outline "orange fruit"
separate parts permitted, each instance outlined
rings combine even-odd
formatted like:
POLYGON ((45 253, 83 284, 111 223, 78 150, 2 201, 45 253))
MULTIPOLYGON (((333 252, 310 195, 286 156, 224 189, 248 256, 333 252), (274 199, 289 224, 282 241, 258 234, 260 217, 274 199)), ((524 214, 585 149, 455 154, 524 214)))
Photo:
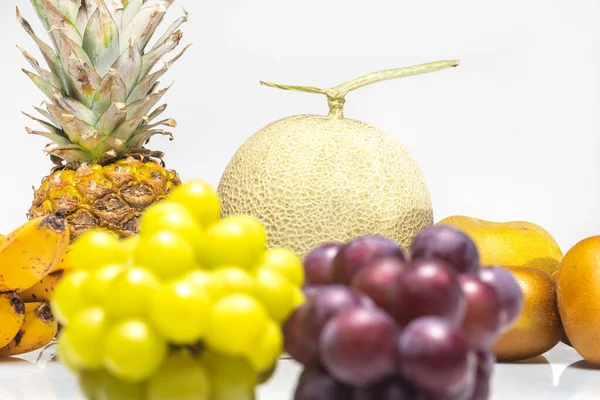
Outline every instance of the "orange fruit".
POLYGON ((583 358, 589 362, 600 365, 600 235, 584 239, 574 245, 566 254, 560 265, 560 273, 557 280, 557 296, 559 309, 565 331, 572 345, 583 358))

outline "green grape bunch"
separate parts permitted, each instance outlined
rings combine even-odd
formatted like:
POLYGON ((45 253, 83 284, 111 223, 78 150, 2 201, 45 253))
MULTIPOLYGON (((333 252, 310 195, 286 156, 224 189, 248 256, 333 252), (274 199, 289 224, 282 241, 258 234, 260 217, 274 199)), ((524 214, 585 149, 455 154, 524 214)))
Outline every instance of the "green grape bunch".
POLYGON ((139 235, 120 240, 108 230, 94 229, 82 234, 71 246, 72 270, 64 276, 57 286, 50 304, 63 328, 58 337, 58 358, 72 371, 79 375, 82 389, 90 399, 115 398, 238 400, 254 398, 255 387, 268 379, 284 350, 282 327, 293 311, 305 301, 302 289, 305 278, 301 260, 291 251, 284 248, 268 248, 265 227, 260 221, 245 215, 235 215, 222 218, 218 195, 205 181, 189 181, 175 188, 166 199, 149 207, 141 217, 139 235))

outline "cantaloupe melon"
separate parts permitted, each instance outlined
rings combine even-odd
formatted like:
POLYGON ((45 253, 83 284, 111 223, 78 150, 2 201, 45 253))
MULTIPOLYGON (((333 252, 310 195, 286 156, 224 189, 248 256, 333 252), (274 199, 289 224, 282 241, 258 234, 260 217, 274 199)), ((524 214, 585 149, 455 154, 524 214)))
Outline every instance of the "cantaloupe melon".
POLYGON ((266 85, 282 89, 324 94, 328 97, 330 111, 328 115, 296 115, 273 122, 254 134, 239 148, 226 168, 217 189, 221 199, 223 215, 244 213, 261 220, 267 228, 270 247, 283 246, 294 251, 301 257, 318 244, 326 242, 344 242, 361 235, 374 234, 385 236, 395 240, 407 249, 412 238, 420 231, 434 222, 430 193, 422 172, 409 152, 396 137, 374 126, 360 121, 344 118, 343 113, 345 95, 352 90, 378 81, 436 71, 458 65, 458 61, 450 60, 373 73, 328 90, 311 87, 287 86, 261 82, 266 85))

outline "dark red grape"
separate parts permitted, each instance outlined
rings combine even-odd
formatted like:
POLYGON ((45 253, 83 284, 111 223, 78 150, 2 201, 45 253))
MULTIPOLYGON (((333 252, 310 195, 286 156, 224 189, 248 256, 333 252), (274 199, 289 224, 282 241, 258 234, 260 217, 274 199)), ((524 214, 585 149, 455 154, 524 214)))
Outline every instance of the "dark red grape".
POLYGON ((319 363, 318 351, 314 340, 310 340, 307 335, 306 329, 308 324, 307 319, 308 309, 310 301, 308 300, 303 305, 295 309, 291 316, 287 319, 283 326, 284 346, 286 352, 294 359, 298 362, 304 365, 315 365, 319 363))
POLYGON ((306 298, 316 294, 320 289, 324 287, 324 285, 307 285, 303 287, 302 286, 302 291, 304 294, 306 298))
POLYGON ((437 316, 444 317, 456 324, 460 324, 466 312, 466 299, 460 287, 457 276, 451 268, 441 260, 430 259, 416 262, 411 269, 404 273, 401 279, 394 284, 395 289, 390 295, 389 301, 390 306, 387 310, 402 328, 416 318, 424 316, 437 316))
POLYGON ((322 329, 329 320, 341 312, 354 308, 360 307, 375 308, 375 304, 365 295, 351 288, 341 285, 333 285, 329 286, 322 286, 311 292, 311 294, 301 306, 296 309, 284 324, 283 329, 285 351, 298 362, 306 366, 314 366, 320 363, 318 344, 322 329))
POLYGON ((365 387, 390 376, 396 372, 397 340, 400 331, 393 319, 384 310, 374 309, 356 308, 339 314, 328 322, 322 332, 319 346, 322 362, 331 375, 340 381, 354 386, 365 387))
POLYGON ((484 375, 477 371, 475 389, 471 396, 468 400, 488 400, 490 395, 490 379, 484 375))
POLYGON ((478 274, 480 280, 490 285, 496 292, 500 301, 501 311, 501 320, 502 330, 506 329, 514 323, 520 314, 524 306, 523 293, 517 281, 508 269, 498 266, 486 266, 481 268, 478 274))
POLYGON ((368 262, 379 256, 394 255, 402 260, 406 260, 402 249, 398 243, 390 239, 381 236, 373 235, 365 235, 352 240, 342 247, 332 261, 332 282, 350 285, 355 274, 368 262))
POLYGON ((393 377, 364 388, 355 388, 353 396, 351 400, 427 400, 425 395, 419 392, 408 383, 401 378, 397 377, 393 377))
POLYGON ((352 394, 352 390, 349 386, 337 381, 321 367, 312 367, 304 370, 299 379, 295 391, 294 400, 348 400, 352 394))
POLYGON ((309 252, 304 258, 303 262, 305 273, 305 285, 326 285, 332 283, 331 268, 332 261, 344 244, 332 242, 334 243, 326 243, 316 247, 309 252))
POLYGON ((496 357, 492 349, 488 349, 477 351, 478 368, 489 377, 491 377, 496 360, 496 357))
POLYGON ((408 325, 400 336, 398 350, 399 354, 399 372, 407 380, 431 397, 449 399, 459 398, 468 388, 469 383, 472 383, 476 365, 476 355, 470 348, 466 338, 462 330, 443 318, 435 317, 421 317, 408 325))
POLYGON ((473 362, 469 365, 469 371, 466 378, 463 382, 460 388, 456 392, 455 394, 444 398, 443 400, 471 400, 475 390, 476 382, 476 365, 475 358, 472 358, 473 362))
POLYGON ((368 296, 380 307, 388 311, 393 308, 391 301, 396 290, 397 284, 402 278, 402 276, 409 268, 406 262, 397 257, 387 256, 382 256, 370 262, 356 274, 352 281, 352 287, 368 296))
POLYGON ((469 400, 488 400, 490 393, 490 383, 492 375, 494 363, 495 363, 495 355, 490 349, 485 351, 481 351, 477 353, 478 361, 476 376, 476 382, 474 391, 469 400))
POLYGON ((462 327, 471 346, 475 349, 483 349, 490 348, 499 334, 502 327, 502 319, 500 301, 496 292, 489 284, 481 281, 478 277, 471 275, 461 275, 459 279, 462 290, 467 300, 467 310, 466 315, 463 321, 462 327))
POLYGON ((433 258, 442 259, 448 263, 460 273, 475 273, 479 268, 479 252, 473 240, 466 234, 457 228, 447 225, 434 225, 424 229, 415 236, 410 246, 411 260, 416 261, 417 260, 433 258))

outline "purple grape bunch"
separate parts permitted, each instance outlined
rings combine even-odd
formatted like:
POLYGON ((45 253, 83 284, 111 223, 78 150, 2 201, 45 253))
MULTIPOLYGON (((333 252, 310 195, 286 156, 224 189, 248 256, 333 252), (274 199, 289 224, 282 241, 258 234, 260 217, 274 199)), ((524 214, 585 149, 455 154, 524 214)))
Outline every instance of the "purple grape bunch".
POLYGON ((523 307, 523 295, 516 281, 506 269, 500 266, 482 266, 476 245, 463 231, 447 225, 432 225, 415 236, 407 252, 395 241, 376 235, 360 236, 346 243, 325 243, 313 249, 304 259, 306 302, 297 308, 283 326, 285 351, 305 368, 295 388, 295 400, 487 400, 495 358, 491 348, 495 340, 516 321, 523 307))

